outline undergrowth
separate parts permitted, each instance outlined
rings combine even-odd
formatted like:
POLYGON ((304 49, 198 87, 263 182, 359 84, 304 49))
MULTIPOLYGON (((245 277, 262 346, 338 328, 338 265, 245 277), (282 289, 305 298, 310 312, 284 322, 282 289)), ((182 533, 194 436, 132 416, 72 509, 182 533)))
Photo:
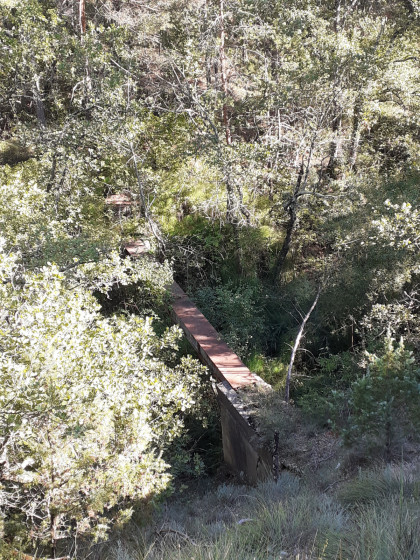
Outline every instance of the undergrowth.
POLYGON ((420 505, 419 501, 420 475, 418 468, 401 465, 384 467, 361 473, 353 479, 343 483, 337 492, 324 492, 315 484, 284 472, 277 482, 266 482, 252 488, 231 484, 224 484, 206 494, 193 497, 189 493, 165 506, 153 524, 142 528, 133 524, 99 552, 102 560, 334 560, 420 560, 420 505))

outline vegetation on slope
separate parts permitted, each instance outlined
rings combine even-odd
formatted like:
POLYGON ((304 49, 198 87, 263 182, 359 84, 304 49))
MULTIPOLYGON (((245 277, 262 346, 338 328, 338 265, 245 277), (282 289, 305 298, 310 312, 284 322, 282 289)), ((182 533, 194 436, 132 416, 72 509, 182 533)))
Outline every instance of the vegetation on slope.
MULTIPOLYGON (((162 312, 165 288, 173 273, 243 360, 282 392, 296 335, 320 288, 320 298, 305 328, 292 372, 291 399, 316 426, 333 431, 365 457, 395 459, 415 453, 419 429, 420 272, 418 36, 419 8, 416 0, 171 0, 133 1, 3 0, 0 7, 0 236, 1 240, 0 531, 9 555, 19 549, 35 556, 68 553, 76 558, 81 535, 103 538, 111 527, 168 490, 171 474, 198 473, 215 458, 195 453, 204 434, 197 432, 197 421, 208 421, 200 365, 176 349, 178 335, 162 312), (121 255, 122 243, 146 236, 154 247, 158 261, 130 262, 121 255), (105 197, 122 192, 132 204, 112 212, 105 197)), ((282 403, 266 409, 282 413, 282 403)))
POLYGON ((327 487, 328 481, 312 473, 312 480, 306 484, 293 475, 284 473, 276 483, 270 481, 251 488, 225 483, 201 496, 179 498, 155 519, 155 524, 147 529, 132 524, 100 551, 100 557, 109 560, 214 560, 258 559, 313 560, 330 560, 339 558, 343 560, 415 560, 419 558, 419 470, 396 466, 379 469, 361 474, 342 484, 338 493, 322 492, 319 486, 327 487))

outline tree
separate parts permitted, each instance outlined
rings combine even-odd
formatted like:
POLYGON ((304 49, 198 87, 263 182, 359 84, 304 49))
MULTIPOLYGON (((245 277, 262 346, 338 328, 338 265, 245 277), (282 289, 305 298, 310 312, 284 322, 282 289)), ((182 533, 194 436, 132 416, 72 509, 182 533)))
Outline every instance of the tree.
MULTIPOLYGON (((26 538, 31 538, 31 547, 48 546, 53 557, 63 540, 89 534, 102 539, 111 525, 129 518, 134 500, 149 499, 167 489, 170 481, 169 466, 161 457, 173 439, 182 435, 183 414, 194 406, 203 366, 187 357, 176 363, 175 353, 180 335, 178 328, 170 328, 160 338, 154 333, 151 319, 132 315, 103 318, 88 286, 108 291, 110 281, 132 282, 144 276, 145 264, 124 276, 103 261, 102 268, 81 267, 75 279, 66 279, 53 264, 33 273, 24 271, 16 254, 4 252, 4 239, 0 258, 2 308, 0 318, 2 337, 0 363, 0 504, 5 537, 15 543, 28 544, 26 538)), ((158 278, 155 264, 148 273, 155 284, 158 278)), ((167 273, 163 268, 160 275, 163 284, 168 281, 167 273)))
POLYGON ((310 308, 303 318, 302 315, 302 322, 299 328, 292 350, 289 365, 286 376, 285 393, 285 402, 288 403, 290 399, 290 385, 293 367, 293 366, 297 351, 298 351, 301 339, 303 335, 306 324, 308 321, 318 302, 321 291, 321 286, 319 286, 316 296, 310 308))
POLYGON ((352 384, 350 394, 350 413, 349 426, 345 432, 345 439, 353 444, 357 438, 361 442, 366 442, 371 445, 378 445, 384 452, 386 460, 390 460, 395 443, 402 434, 413 434, 420 426, 420 369, 416 366, 414 357, 412 352, 406 349, 402 339, 395 347, 395 341, 389 336, 385 338, 383 353, 379 355, 367 353, 367 373, 352 384))

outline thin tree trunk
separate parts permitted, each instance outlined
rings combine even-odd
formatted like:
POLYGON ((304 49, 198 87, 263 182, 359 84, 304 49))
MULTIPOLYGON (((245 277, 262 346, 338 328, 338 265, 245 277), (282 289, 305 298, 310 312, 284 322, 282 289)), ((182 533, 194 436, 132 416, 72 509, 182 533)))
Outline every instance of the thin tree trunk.
POLYGON ((42 99, 42 94, 40 82, 40 78, 37 74, 34 78, 34 82, 32 90, 33 92, 33 97, 35 106, 36 114, 39 125, 43 128, 46 126, 46 122, 45 111, 42 99))
MULTIPOLYGON (((227 60, 225 48, 226 33, 225 26, 224 0, 220 0, 219 8, 220 28, 220 60, 221 82, 223 96, 222 117, 225 134, 226 145, 231 147, 232 141, 232 137, 230 128, 228 102, 229 94, 227 64, 227 60)), ((239 208, 240 213, 244 216, 249 226, 251 214, 243 203, 243 195, 240 186, 236 186, 239 198, 239 203, 238 208, 235 208, 235 190, 230 179, 228 166, 227 165, 225 171, 227 195, 227 210, 226 217, 228 222, 233 224, 236 229, 236 212, 239 208)))
POLYGON ((224 181, 226 188, 226 221, 231 224, 237 225, 236 213, 235 204, 235 198, 234 187, 231 180, 230 173, 229 164, 224 164, 224 181))
POLYGON ((342 0, 335 0, 335 9, 334 28, 334 32, 337 34, 341 26, 341 4, 342 0))
POLYGON ((363 94, 359 93, 356 98, 354 106, 353 119, 352 132, 350 146, 349 163, 351 171, 356 167, 358 151, 360 142, 360 137, 361 119, 363 108, 363 100, 362 95, 363 94))
POLYGON ((51 192, 51 190, 54 184, 56 176, 57 156, 55 152, 52 157, 52 164, 51 166, 50 177, 46 187, 46 191, 47 193, 51 192))
MULTIPOLYGON (((84 92, 83 107, 86 109, 89 103, 89 99, 92 91, 91 75, 90 71, 89 62, 88 56, 86 56, 85 65, 85 77, 83 81, 84 85, 84 92)), ((86 32, 86 0, 79 0, 79 20, 80 38, 82 46, 84 43, 84 39, 86 32)))
MULTIPOLYGON (((232 138, 230 129, 228 109, 228 99, 229 95, 227 65, 225 46, 226 35, 225 28, 224 0, 220 0, 219 7, 220 29, 220 48, 219 52, 220 64, 221 82, 223 98, 222 114, 223 128, 224 126, 226 146, 231 146, 232 142, 232 138)), ((242 266, 241 251, 239 238, 238 223, 236 213, 238 209, 235 193, 235 187, 230 176, 230 163, 226 162, 224 166, 224 171, 226 190, 226 219, 233 227, 233 232, 236 249, 236 263, 238 272, 241 276, 243 272, 242 266)), ((239 202, 239 210, 246 219, 248 224, 250 221, 250 214, 242 202, 242 191, 238 186, 239 202)))
POLYGON ((209 27, 208 20, 208 0, 205 0, 204 10, 204 14, 202 30, 202 34, 203 42, 205 42, 205 57, 206 77, 206 81, 207 89, 211 89, 211 59, 209 56, 209 51, 205 40, 204 35, 207 31, 209 27))
POLYGON ((134 147, 130 144, 130 149, 132 156, 133 161, 138 185, 141 202, 143 209, 144 215, 149 225, 153 235, 157 240, 160 248, 163 252, 165 248, 165 242, 159 230, 159 228, 150 213, 148 205, 146 204, 146 200, 140 174, 137 163, 137 157, 134 151, 134 147))
POLYGON ((251 214, 250 212, 244 204, 243 201, 243 193, 241 188, 239 184, 237 184, 237 189, 239 201, 239 210, 246 220, 247 227, 248 226, 250 226, 251 220, 251 214))
POLYGON ((329 158, 327 167, 325 171, 326 176, 332 178, 336 178, 336 169, 337 161, 340 149, 341 141, 341 122, 342 118, 341 113, 341 109, 336 102, 334 104, 335 108, 333 121, 332 126, 333 138, 330 144, 329 153, 329 158))
POLYGON ((83 36, 86 32, 86 15, 85 11, 86 5, 85 0, 79 0, 79 24, 81 36, 83 39, 83 36))
POLYGON ((228 96, 228 86, 227 65, 225 47, 225 28, 224 24, 225 20, 224 9, 224 0, 220 0, 220 55, 221 75, 221 79, 223 95, 223 106, 222 110, 223 116, 223 123, 225 131, 226 143, 229 147, 232 142, 231 134, 229 125, 228 110, 227 100, 228 96))
POLYGON ((297 203, 293 200, 287 210, 289 214, 289 219, 286 228, 286 235, 281 249, 276 262, 274 273, 274 278, 277 279, 282 271, 286 258, 290 249, 292 234, 296 223, 297 217, 295 205, 297 203))
MULTIPOLYGON (((227 100, 228 96, 228 82, 226 66, 225 40, 224 11, 224 0, 220 0, 219 10, 220 24, 220 49, 219 53, 220 63, 221 82, 223 98, 222 114, 222 118, 225 134, 225 138, 227 146, 231 145, 232 141, 229 124, 227 100)), ((234 188, 230 179, 230 172, 227 164, 225 167, 226 201, 226 218, 228 222, 233 224, 235 221, 235 201, 234 188)))
MULTIPOLYGON (((332 126, 333 138, 330 144, 329 153, 329 158, 325 174, 327 177, 336 178, 336 168, 337 160, 340 148, 341 140, 342 108, 338 102, 339 78, 339 68, 336 66, 334 73, 333 106, 333 113, 332 126)), ((342 26, 342 0, 335 0, 335 15, 333 23, 333 27, 337 42, 338 38, 337 36, 342 26)))
POLYGON ((306 324, 310 317, 318 302, 321 291, 321 286, 319 286, 316 296, 309 310, 303 319, 296 338, 292 351, 289 365, 286 377, 285 396, 285 400, 288 404, 290 397, 290 384, 293 366, 296 354, 300 344, 301 339, 303 335, 306 324))
POLYGON ((49 513, 50 517, 50 546, 51 556, 52 558, 56 558, 57 546, 57 524, 58 520, 57 516, 53 513, 52 514, 51 509, 49 513))
POLYGON ((278 256, 274 270, 274 281, 278 278, 281 272, 290 248, 292 235, 297 219, 296 207, 297 199, 301 186, 304 174, 304 165, 302 161, 295 188, 291 199, 285 208, 289 215, 289 220, 286 229, 286 235, 282 247, 278 256))

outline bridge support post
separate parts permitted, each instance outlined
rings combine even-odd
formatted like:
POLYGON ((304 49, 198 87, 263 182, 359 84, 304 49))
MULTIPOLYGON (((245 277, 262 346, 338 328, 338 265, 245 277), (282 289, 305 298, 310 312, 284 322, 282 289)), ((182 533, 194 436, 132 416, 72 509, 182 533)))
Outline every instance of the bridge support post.
POLYGON ((260 481, 273 478, 273 458, 271 452, 263 443, 255 430, 249 423, 249 415, 242 401, 236 392, 226 383, 221 382, 216 385, 218 400, 220 404, 224 460, 231 470, 239 475, 246 482, 253 485, 260 481))

